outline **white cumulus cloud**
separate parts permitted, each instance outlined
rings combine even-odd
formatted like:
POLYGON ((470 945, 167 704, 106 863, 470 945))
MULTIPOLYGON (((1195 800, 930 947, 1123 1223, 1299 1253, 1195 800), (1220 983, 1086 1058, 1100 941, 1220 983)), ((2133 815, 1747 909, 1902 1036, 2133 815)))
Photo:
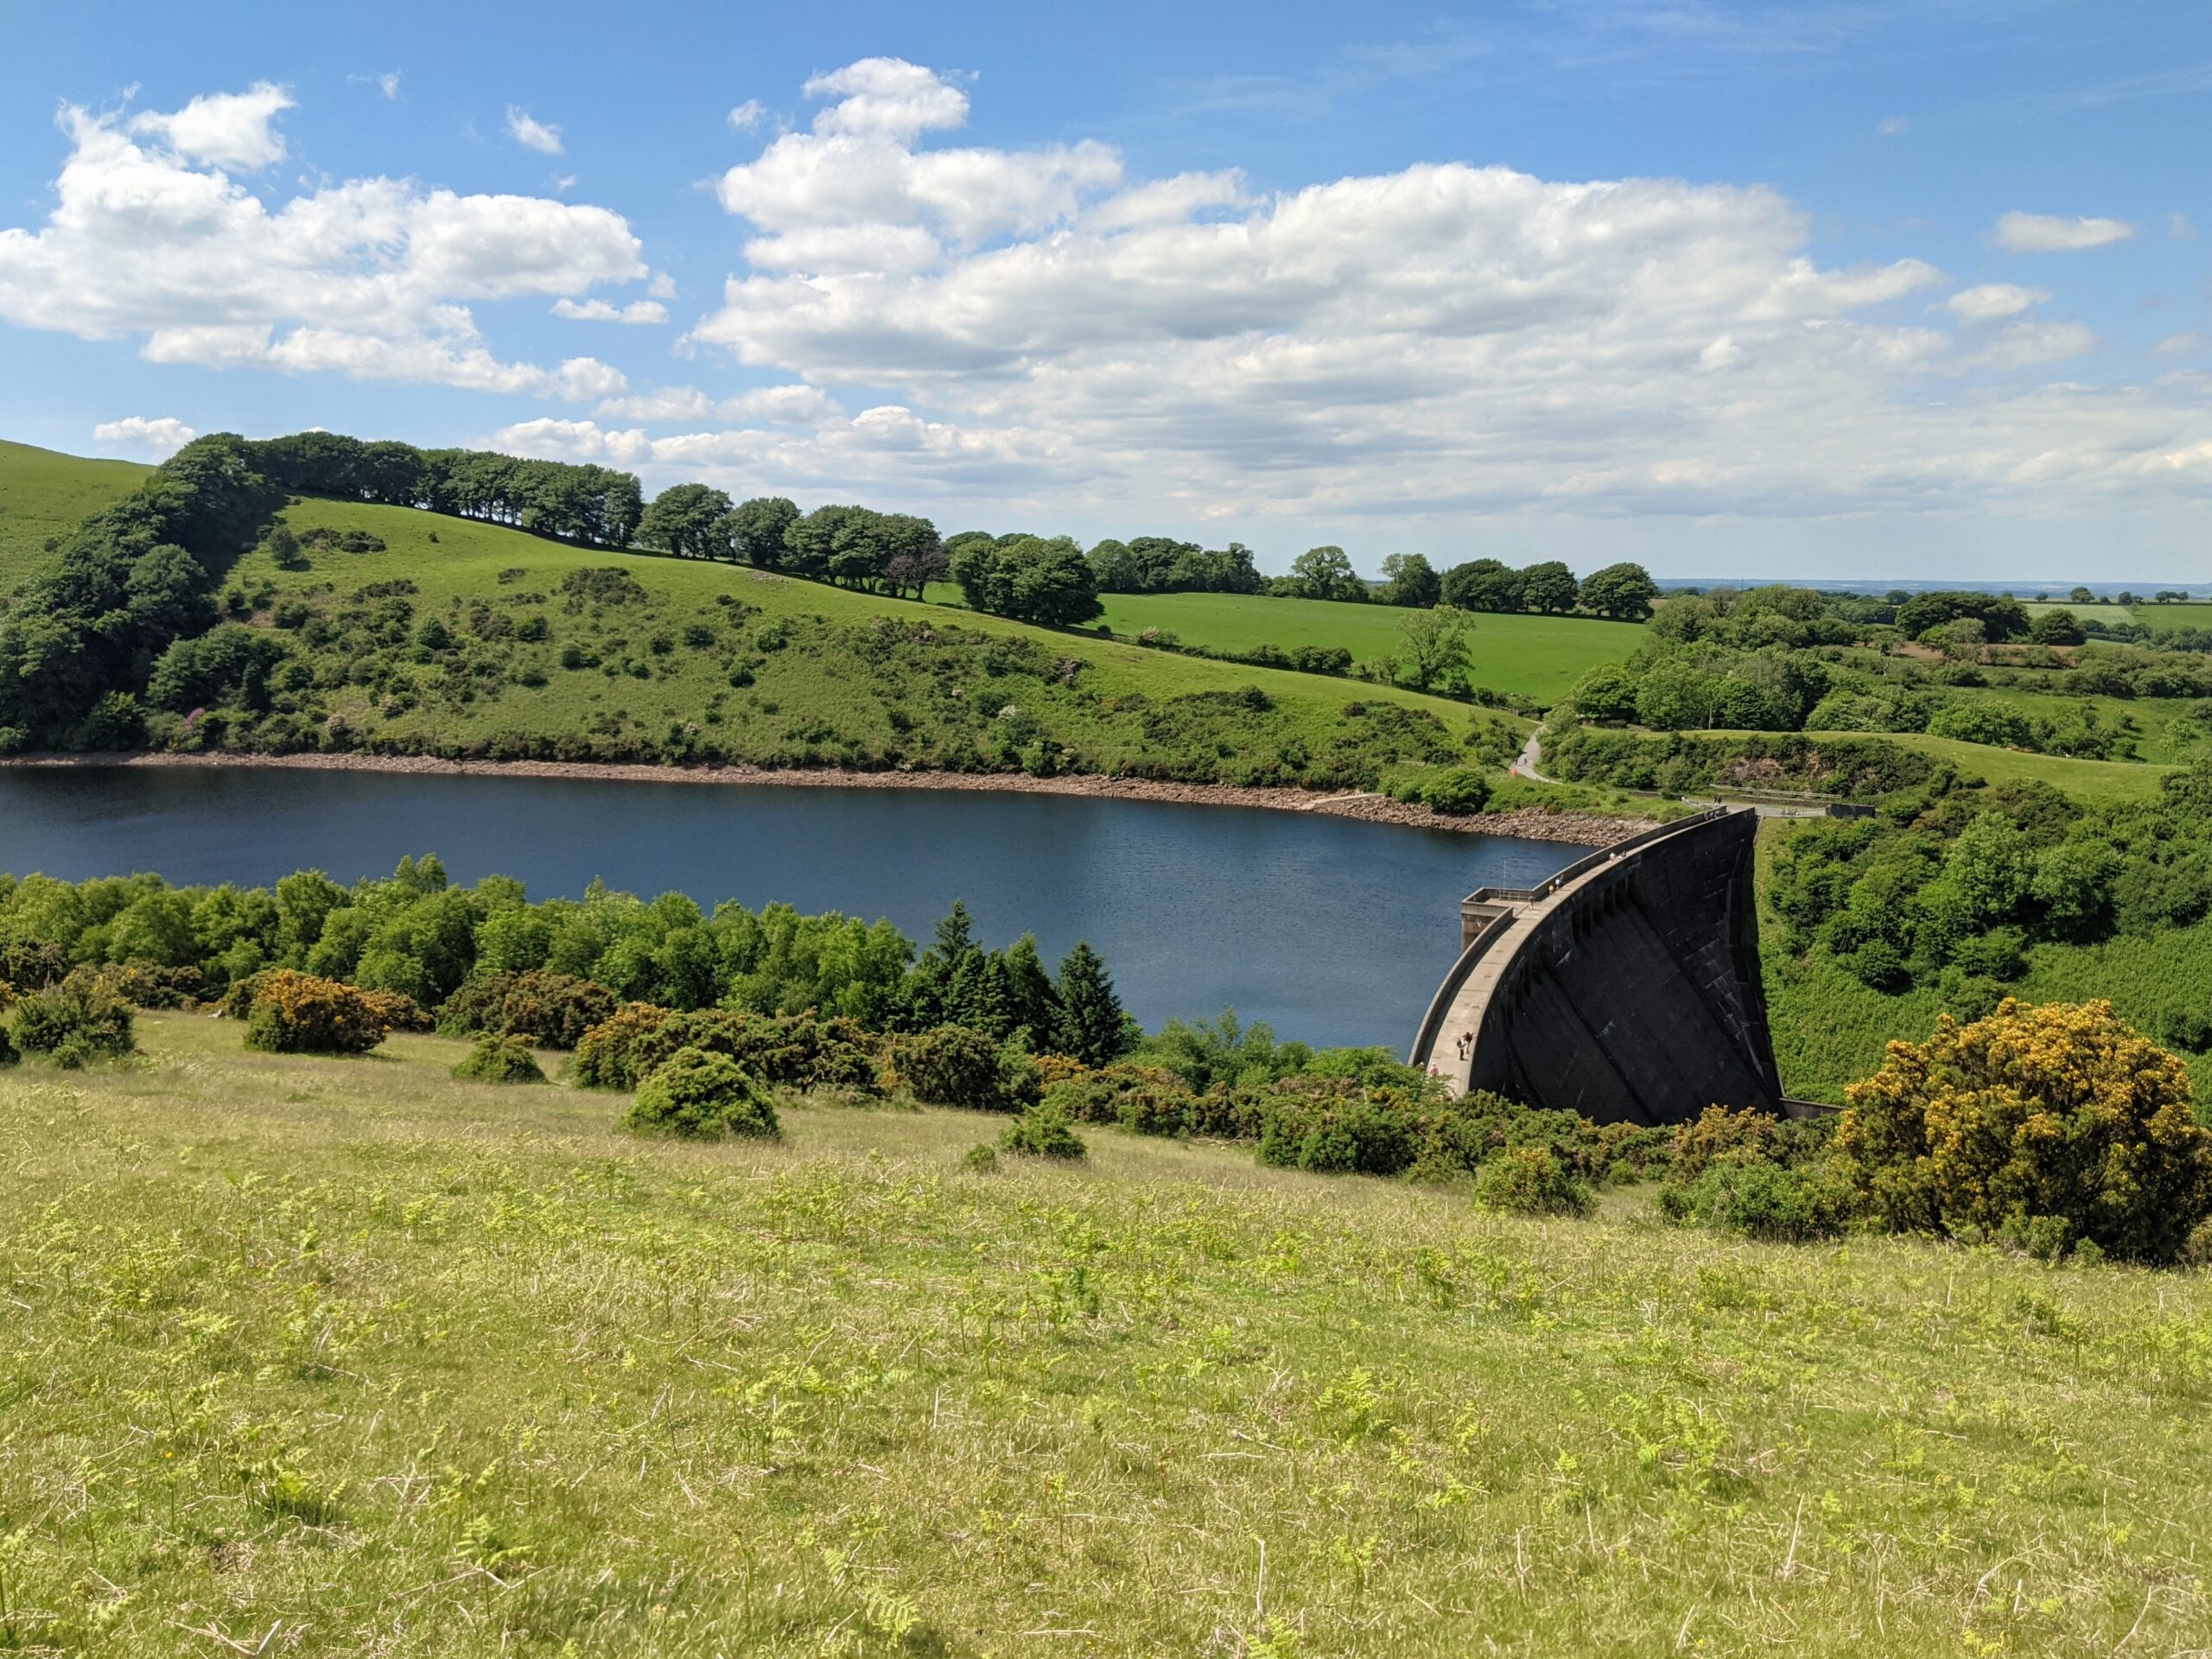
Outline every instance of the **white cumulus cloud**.
POLYGON ((0 229, 0 320, 95 340, 137 338, 149 361, 341 373, 359 379, 412 381, 551 396, 601 397, 620 377, 607 366, 546 368, 499 359, 478 328, 468 303, 538 296, 575 298, 594 287, 646 277, 638 241, 621 217, 604 208, 518 195, 466 195, 382 176, 318 184, 286 200, 266 203, 203 156, 222 149, 250 159, 281 140, 251 141, 230 105, 208 97, 169 117, 120 119, 66 105, 60 118, 71 149, 55 184, 56 205, 41 227, 0 229))
MULTIPOLYGON (((2157 479, 2189 490, 2212 488, 2212 417, 2162 388, 2030 385, 2032 372, 2097 348, 2088 328, 2025 317, 2047 291, 1995 283, 1956 290, 1934 308, 1980 327, 1968 337, 1904 313, 1945 278, 1925 260, 1826 266, 1812 255, 1807 214, 1771 188, 1653 178, 1565 181, 1450 161, 1260 194, 1236 169, 1135 179, 1111 145, 963 146, 969 84, 902 60, 870 59, 809 83, 824 108, 721 177, 721 205, 750 226, 742 263, 686 342, 865 404, 808 426, 743 425, 707 394, 649 393, 600 406, 614 428, 582 421, 520 434, 517 441, 690 466, 728 482, 1060 502, 1084 511, 1140 498, 1185 518, 1545 512, 1804 516, 1947 506, 1977 493, 2007 505, 2157 479)), ((2013 231, 2024 245, 2087 245, 2127 232, 2117 221, 2065 220, 2013 231)))
POLYGON ((563 152, 562 132, 559 126, 541 122, 519 106, 509 105, 506 110, 507 131, 515 141, 527 148, 545 155, 558 155, 563 152))
POLYGON ((175 416, 149 417, 134 416, 98 423, 91 434, 95 443, 158 460, 166 458, 197 436, 196 430, 175 416))
POLYGON ((182 109, 171 113, 144 112, 129 122, 130 131, 145 136, 182 157, 214 167, 249 171, 267 166, 286 156, 284 139, 271 124, 276 116, 296 105, 286 90, 269 82, 257 82, 244 93, 217 93, 195 97, 182 109))
POLYGON ((2049 290, 2006 283, 1985 283, 1961 289, 1942 302, 1944 308, 1961 321, 1975 324, 2013 316, 2050 299, 2049 290))
POLYGON ((656 300, 639 300, 619 306, 608 301, 596 298, 582 302, 565 297, 556 301, 552 308, 552 314, 568 320, 608 321, 633 325, 661 324, 668 320, 667 306, 656 300))
POLYGON ((1999 245, 2008 251, 2034 252, 2082 251, 2101 247, 2133 237, 2136 228, 2127 221, 2108 217, 2067 217, 2009 212, 1999 217, 1994 235, 1999 245))

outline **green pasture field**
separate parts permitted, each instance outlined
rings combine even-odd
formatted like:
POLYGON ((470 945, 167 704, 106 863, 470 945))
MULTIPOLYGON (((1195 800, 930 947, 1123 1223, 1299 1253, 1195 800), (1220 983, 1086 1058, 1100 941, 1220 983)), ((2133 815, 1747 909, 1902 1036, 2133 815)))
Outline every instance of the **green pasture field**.
MULTIPOLYGON (((1284 743, 1317 754, 1357 738, 1362 721, 1346 708, 1382 704, 1433 714, 1454 745, 1483 725, 1520 731, 1527 722, 1445 699, 1305 674, 1208 661, 726 565, 568 546, 497 526, 395 508, 308 499, 287 510, 294 531, 365 529, 387 543, 382 553, 310 550, 306 570, 278 571, 265 553, 248 554, 231 575, 233 585, 334 603, 371 585, 408 579, 421 590, 409 601, 419 620, 480 599, 522 620, 542 615, 550 626, 547 641, 502 647, 503 664, 543 684, 501 683, 459 708, 436 694, 436 671, 423 672, 423 698, 403 710, 351 686, 337 693, 338 709, 359 734, 437 745, 512 733, 553 737, 578 733, 659 736, 671 727, 703 723, 736 758, 768 764, 931 765, 938 733, 997 729, 1002 720, 1064 744, 1064 769, 1105 772, 1145 769, 1162 752, 1155 711, 1163 702, 1198 693, 1264 693, 1284 743), (862 628, 881 618, 919 627, 952 627, 1031 642, 1067 664, 1068 690, 1022 708, 943 705, 930 683, 879 684, 846 646, 827 642, 817 626, 862 628), (631 573, 650 600, 584 618, 566 609, 558 584, 572 570, 614 565, 631 573), (603 659, 596 667, 563 669, 562 649, 582 641, 603 659), (715 645, 696 648, 678 642, 692 623, 715 630, 715 645), (732 658, 752 664, 750 684, 731 685, 732 658), (729 627, 724 594, 746 607, 741 626, 729 627), (767 646, 781 623, 795 643, 767 646), (649 649, 657 635, 673 648, 649 649)), ((1255 757, 1208 752, 1198 759, 1227 771, 1255 757)))
MULTIPOLYGON (((2047 601, 2023 601, 2024 607, 2031 617, 2058 610, 2066 610, 2083 622, 2096 621, 2108 624, 2121 623, 2137 620, 2136 608, 2111 603, 2073 604, 2062 599, 2047 601)), ((2172 607, 2143 607, 2167 610, 2172 607)))
POLYGON ((414 1036, 348 1061, 249 1054, 233 1022, 144 1015, 145 1060, 124 1070, 0 1072, 0 1630, 22 1650, 122 1656, 842 1655, 1809 1655, 2178 1653, 2212 1627, 2201 1541, 2212 1520, 2212 1279, 2100 1267, 2056 1271, 1999 1253, 1876 1239, 1807 1248, 1740 1243, 1662 1225, 1646 1192, 1616 1192, 1591 1222, 1485 1217, 1459 1191, 1262 1171, 1248 1150, 1090 1130, 1085 1165, 962 1167, 995 1119, 785 1100, 781 1143, 670 1144, 618 1134, 620 1096, 451 1082, 462 1044, 414 1036))
MULTIPOLYGON (((1361 663, 1397 651, 1407 610, 1391 606, 1219 594, 1102 594, 1105 622, 1118 636, 1133 636, 1152 627, 1173 633, 1185 644, 1243 652, 1265 643, 1287 650, 1306 645, 1345 648, 1361 663)), ((1475 613, 1471 652, 1471 679, 1476 685, 1547 703, 1556 699, 1592 667, 1627 658, 1643 640, 1641 625, 1586 618, 1475 613)))
POLYGON ((2160 632, 2189 628, 2212 628, 2212 602, 2182 602, 2162 605, 2139 605, 2133 609, 2133 619, 2152 627, 2154 636, 2160 632))
POLYGON ((141 483, 152 468, 129 461, 87 459, 0 440, 0 597, 12 591, 45 559, 48 539, 65 537, 88 516, 105 508, 141 483))
POLYGON ((1881 740, 1931 754, 1952 764, 1962 776, 1979 778, 1992 784, 2040 779, 2070 795, 2089 801, 2119 801, 2156 798, 2162 780, 2174 767, 2150 762, 2106 761, 2033 754, 1921 734, 1884 734, 1881 740))
POLYGON ((2146 602, 2130 607, 2102 602, 2091 605, 2073 605, 2062 601, 2026 602, 2025 607, 2031 616, 2058 609, 2069 610, 2083 621, 2095 620, 2109 624, 2133 621, 2148 624, 2155 632, 2165 629, 2212 626, 2212 601, 2186 601, 2161 604, 2146 602))
POLYGON ((2128 698, 2071 694, 2031 687, 1993 687, 1953 693, 1961 698, 1986 699, 2006 703, 2027 714, 2069 724, 2084 706, 2094 709, 2101 726, 2113 730, 2132 722, 2139 760, 2145 763, 2180 765, 2202 753, 2212 731, 2187 717, 2196 706, 2196 699, 2128 698))

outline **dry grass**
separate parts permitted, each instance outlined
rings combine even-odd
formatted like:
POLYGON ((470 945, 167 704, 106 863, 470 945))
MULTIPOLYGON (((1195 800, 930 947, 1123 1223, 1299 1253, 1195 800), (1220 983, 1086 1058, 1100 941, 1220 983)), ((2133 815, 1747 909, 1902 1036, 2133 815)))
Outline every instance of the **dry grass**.
POLYGON ((115 1654, 1655 1654, 2169 1653, 2201 1645, 2212 1620, 2199 1550, 2211 1509, 2212 1284, 2107 1268, 2055 1273, 1988 1255, 1878 1241, 1802 1249, 1735 1245, 1658 1226, 1643 1194, 1616 1194, 1592 1224, 1497 1222, 1452 1192, 1261 1172, 1243 1152, 1094 1133, 1089 1166, 965 1173, 958 1155, 997 1126, 954 1114, 791 1106, 784 1144, 681 1147, 619 1136, 609 1096, 453 1083, 460 1045, 416 1037, 346 1063, 247 1054, 234 1025, 151 1015, 143 1068, 75 1077, 26 1068, 0 1075, 0 1646, 115 1654))

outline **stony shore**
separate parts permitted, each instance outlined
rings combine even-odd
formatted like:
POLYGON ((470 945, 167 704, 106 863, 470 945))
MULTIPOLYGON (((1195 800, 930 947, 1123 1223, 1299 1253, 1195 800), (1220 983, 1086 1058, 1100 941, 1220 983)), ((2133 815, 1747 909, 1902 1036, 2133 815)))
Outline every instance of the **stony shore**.
POLYGON ((66 754, 35 753, 0 758, 0 767, 17 769, 226 767, 735 785, 944 790, 1104 798, 1308 812, 1458 833, 1510 836, 1604 848, 1648 827, 1643 821, 1529 809, 1454 817, 1368 791, 1323 794, 1293 788, 1190 784, 1090 775, 1039 778, 1026 774, 766 768, 741 765, 685 766, 532 761, 448 760, 427 757, 331 753, 266 755, 215 752, 66 754))

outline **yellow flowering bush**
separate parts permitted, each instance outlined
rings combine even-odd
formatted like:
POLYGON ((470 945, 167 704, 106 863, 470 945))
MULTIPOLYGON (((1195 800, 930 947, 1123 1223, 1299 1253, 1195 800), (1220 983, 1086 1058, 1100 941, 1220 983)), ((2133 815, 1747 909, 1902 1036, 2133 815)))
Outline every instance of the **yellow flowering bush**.
POLYGON ((2063 1229, 2063 1247, 2090 1243, 2107 1254, 2149 1262, 2171 1262, 2212 1206, 2212 1135, 2196 1122, 2185 1066, 2118 1020, 2109 1001, 2029 1006, 2008 998, 1988 1017, 1962 1025, 1946 1014, 1925 1044, 1891 1043, 1880 1071, 1851 1088, 1834 1141, 1844 1166, 1873 1212, 1895 1229, 2050 1239, 2063 1229))
POLYGON ((383 1041, 388 1029, 363 992, 347 984, 285 969, 278 969, 261 978, 251 1003, 245 1040, 247 1048, 277 1053, 352 1054, 367 1052, 383 1041))

